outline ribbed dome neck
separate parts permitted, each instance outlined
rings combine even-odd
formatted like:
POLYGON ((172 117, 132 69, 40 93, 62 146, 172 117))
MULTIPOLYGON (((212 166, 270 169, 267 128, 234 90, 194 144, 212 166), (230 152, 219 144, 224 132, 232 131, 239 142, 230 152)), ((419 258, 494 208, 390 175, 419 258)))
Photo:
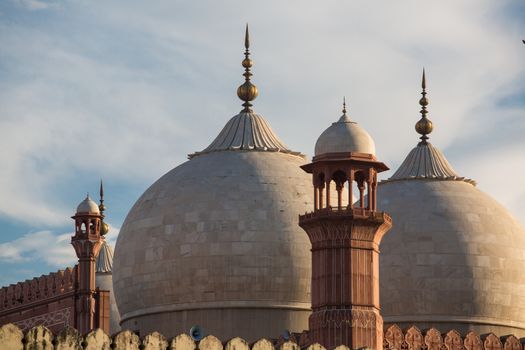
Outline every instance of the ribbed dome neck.
POLYGON ((110 273, 112 272, 113 260, 113 251, 111 247, 104 241, 101 248, 98 256, 96 262, 96 273, 110 273))
POLYGON ((412 149, 401 165, 393 175, 389 179, 381 181, 382 183, 403 180, 426 179, 435 180, 458 181, 463 181, 471 184, 475 186, 477 184, 474 180, 459 176, 454 170, 441 151, 428 142, 424 144, 422 142, 412 149))
POLYGON ((279 152, 304 157, 302 153, 290 150, 279 138, 273 131, 270 125, 262 116, 257 114, 252 111, 242 111, 229 120, 222 130, 212 143, 202 151, 188 155, 188 159, 204 154, 223 151, 247 151, 270 152, 279 152))

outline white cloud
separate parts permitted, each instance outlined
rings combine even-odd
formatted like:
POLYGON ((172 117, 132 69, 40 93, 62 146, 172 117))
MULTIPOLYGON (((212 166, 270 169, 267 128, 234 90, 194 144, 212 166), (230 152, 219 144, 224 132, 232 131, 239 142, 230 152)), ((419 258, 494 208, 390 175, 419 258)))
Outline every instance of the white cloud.
MULTIPOLYGON (((43 263, 50 267, 61 269, 76 264, 77 260, 74 250, 70 242, 72 233, 57 234, 50 231, 40 231, 27 233, 20 237, 12 241, 0 244, 0 263, 17 263, 34 261, 39 263, 43 263)), ((106 236, 106 240, 113 248, 114 246, 119 229, 110 226, 110 233, 106 236)))
POLYGON ((14 3, 17 4, 25 9, 33 11, 38 10, 44 10, 57 5, 55 2, 46 1, 38 0, 13 0, 14 3))
MULTIPOLYGON (((420 1, 386 2, 312 1, 218 2, 158 2, 155 6, 141 1, 109 2, 102 7, 88 2, 66 2, 63 11, 51 11, 54 17, 35 23, 0 21, 0 45, 5 49, 0 56, 0 69, 8 73, 2 77, 0 99, 0 198, 0 214, 34 224, 57 225, 67 222, 71 209, 53 194, 61 189, 64 179, 79 178, 77 186, 83 186, 86 178, 109 178, 124 184, 135 183, 148 184, 185 159, 186 154, 205 147, 229 118, 241 108, 234 91, 241 82, 242 39, 244 22, 250 21, 255 80, 261 92, 255 103, 256 110, 266 116, 282 139, 294 149, 310 153, 317 137, 329 124, 338 118, 342 96, 348 97, 350 115, 375 137, 379 157, 392 167, 398 165, 418 139, 412 127, 418 118, 419 79, 422 66, 427 66, 431 117, 436 126, 431 141, 446 152, 464 176, 475 178, 484 189, 516 212, 524 212, 522 201, 517 200, 525 190, 525 184, 516 183, 517 190, 504 194, 493 180, 497 166, 507 167, 509 158, 494 158, 490 151, 480 146, 499 132, 494 126, 476 122, 493 119, 506 120, 517 112, 497 104, 502 98, 525 90, 518 82, 525 76, 524 51, 520 36, 525 29, 525 23, 513 20, 508 6, 518 6, 519 2, 470 1, 427 2, 423 7, 420 1), (468 148, 462 148, 462 154, 454 154, 457 140, 471 137, 475 133, 473 149, 479 152, 473 159, 468 148), (499 162, 495 167, 479 167, 490 162, 499 162)), ((512 141, 499 134, 503 146, 512 141)), ((6 246, 4 254, 17 254, 6 246)), ((517 150, 523 150, 524 143, 517 143, 517 150)))

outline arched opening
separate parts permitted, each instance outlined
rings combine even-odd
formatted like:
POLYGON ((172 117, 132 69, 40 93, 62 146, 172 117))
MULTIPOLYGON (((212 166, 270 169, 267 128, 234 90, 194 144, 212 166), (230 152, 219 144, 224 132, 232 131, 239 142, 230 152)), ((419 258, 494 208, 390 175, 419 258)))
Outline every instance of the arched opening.
POLYGON ((356 171, 354 175, 354 179, 357 185, 357 189, 359 194, 359 197, 358 204, 360 208, 365 208, 365 195, 366 183, 366 179, 365 175, 363 171, 356 171))
POLYGON ((347 199, 343 199, 343 192, 345 185, 346 180, 347 182, 347 176, 344 171, 338 170, 337 171, 333 173, 332 178, 335 184, 335 193, 337 200, 337 207, 340 211, 347 203, 347 199))
POLYGON ((323 208, 323 203, 324 199, 323 196, 323 192, 325 185, 325 177, 324 173, 319 173, 317 176, 316 181, 314 185, 314 209, 317 210, 323 208))

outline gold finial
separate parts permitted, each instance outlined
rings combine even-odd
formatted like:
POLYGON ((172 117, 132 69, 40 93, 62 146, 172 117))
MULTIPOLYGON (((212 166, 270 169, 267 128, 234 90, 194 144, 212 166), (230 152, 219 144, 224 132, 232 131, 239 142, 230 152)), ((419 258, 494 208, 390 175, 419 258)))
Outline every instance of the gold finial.
POLYGON ((428 137, 426 136, 432 132, 433 128, 433 124, 426 116, 428 112, 426 108, 429 103, 426 97, 426 84, 425 71, 423 68, 422 81, 422 96, 419 102, 420 106, 422 107, 420 112, 421 114, 421 119, 416 123, 415 128, 418 133, 422 135, 420 138, 421 140, 419 145, 423 145, 427 144, 428 137))
POLYGON ((246 69, 243 75, 245 78, 245 83, 238 87, 237 94, 240 99, 244 101, 243 105, 244 109, 243 108, 242 112, 251 112, 252 105, 250 101, 253 101, 258 95, 258 90, 256 86, 250 82, 250 78, 252 75, 250 69, 253 65, 253 61, 249 58, 250 54, 249 49, 250 45, 248 24, 246 24, 245 41, 245 57, 242 62, 242 66, 246 69))

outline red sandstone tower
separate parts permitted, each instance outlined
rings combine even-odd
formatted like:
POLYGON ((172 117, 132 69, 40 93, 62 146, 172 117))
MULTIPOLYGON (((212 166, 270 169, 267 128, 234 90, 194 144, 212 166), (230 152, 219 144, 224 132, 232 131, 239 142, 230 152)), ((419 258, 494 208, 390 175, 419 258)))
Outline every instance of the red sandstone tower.
POLYGON ((309 319, 309 338, 312 343, 317 342, 330 349, 343 343, 353 349, 364 348, 381 349, 383 345, 383 321, 380 314, 379 293, 379 246, 382 236, 391 228, 391 220, 388 214, 376 211, 377 173, 388 170, 387 166, 376 159, 373 141, 366 131, 350 120, 344 107, 342 117, 321 135, 316 144, 316 151, 312 163, 302 166, 303 170, 312 174, 314 189, 314 212, 299 216, 299 224, 307 233, 312 244, 312 306, 313 312, 309 319), (352 186, 356 182, 359 201, 354 206, 352 186), (335 194, 337 198, 330 197, 335 194))
POLYGON ((78 291, 76 303, 76 326, 81 334, 85 334, 96 327, 105 328, 96 317, 100 313, 98 305, 105 304, 96 301, 100 296, 95 289, 95 262, 102 244, 104 240, 103 236, 104 232, 103 214, 101 214, 99 207, 96 203, 92 201, 88 195, 85 200, 78 205, 76 214, 72 217, 75 221, 75 234, 72 236, 71 241, 79 260, 78 269, 78 291))

